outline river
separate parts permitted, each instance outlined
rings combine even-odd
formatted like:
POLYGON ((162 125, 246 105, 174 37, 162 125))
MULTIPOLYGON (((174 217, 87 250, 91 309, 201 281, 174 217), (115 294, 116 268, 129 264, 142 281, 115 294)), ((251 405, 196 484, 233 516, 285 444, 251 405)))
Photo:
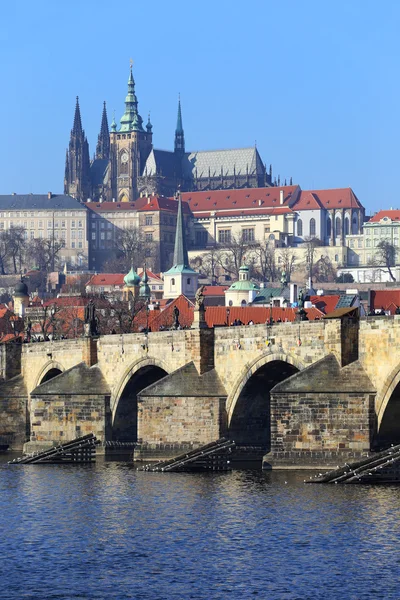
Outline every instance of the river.
POLYGON ((81 466, 32 465, 8 466, 3 455, 0 463, 1 600, 106 599, 162 600, 189 599, 203 600, 290 599, 400 599, 399 567, 400 511, 400 486, 371 486, 305 485, 306 472, 266 472, 246 470, 209 474, 177 474, 137 472, 131 463, 99 461, 95 465, 81 466))

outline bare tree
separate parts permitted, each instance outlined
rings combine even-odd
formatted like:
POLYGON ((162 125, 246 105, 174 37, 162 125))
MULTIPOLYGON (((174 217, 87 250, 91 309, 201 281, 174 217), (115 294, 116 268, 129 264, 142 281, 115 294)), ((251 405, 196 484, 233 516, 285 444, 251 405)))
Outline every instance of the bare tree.
POLYGON ((117 258, 123 258, 127 267, 129 268, 134 264, 134 266, 143 265, 145 261, 154 268, 159 258, 158 251, 158 244, 149 238, 137 227, 131 227, 123 229, 118 229, 115 242, 118 255, 117 258))
POLYGON ((216 254, 215 259, 217 264, 227 273, 237 279, 239 275, 240 266, 245 262, 248 267, 253 268, 255 261, 255 250, 258 244, 255 242, 249 242, 244 239, 243 236, 232 236, 230 241, 219 245, 220 252, 216 254))
POLYGON ((386 240, 381 240, 377 246, 377 252, 376 254, 379 262, 384 265, 387 270, 392 281, 397 281, 392 271, 391 267, 395 266, 396 258, 396 249, 390 241, 386 240))
POLYGON ((207 277, 211 280, 212 284, 215 284, 218 280, 221 268, 221 254, 222 250, 217 246, 212 246, 205 252, 196 256, 190 261, 192 268, 198 269, 207 277))
POLYGON ((20 272, 22 268, 23 260, 23 256, 26 245, 25 236, 26 228, 19 226, 11 227, 8 233, 9 242, 10 258, 12 261, 14 273, 20 272))
POLYGON ((261 243, 254 248, 254 253, 256 257, 257 265, 257 269, 259 273, 259 279, 262 281, 275 281, 278 275, 278 272, 276 264, 276 251, 274 246, 265 242, 261 243))
POLYGON ((316 261, 316 251, 317 247, 320 247, 322 243, 320 239, 316 237, 306 237, 303 246, 305 249, 305 261, 306 265, 307 277, 312 281, 314 273, 314 265, 316 261))
POLYGON ((333 265, 328 256, 324 256, 315 262, 313 272, 314 279, 318 282, 334 282, 337 277, 337 269, 333 265))
POLYGON ((41 270, 47 272, 54 270, 57 265, 60 251, 65 245, 65 241, 63 240, 56 239, 54 235, 49 238, 39 238, 31 240, 28 249, 28 253, 35 266, 41 270))
POLYGON ((0 234, 0 272, 2 275, 6 274, 6 270, 9 259, 11 255, 11 250, 9 240, 9 233, 3 230, 0 234))
POLYGON ((293 251, 293 249, 289 247, 279 249, 279 256, 283 269, 286 273, 287 281, 291 281, 291 276, 295 270, 296 256, 293 251))

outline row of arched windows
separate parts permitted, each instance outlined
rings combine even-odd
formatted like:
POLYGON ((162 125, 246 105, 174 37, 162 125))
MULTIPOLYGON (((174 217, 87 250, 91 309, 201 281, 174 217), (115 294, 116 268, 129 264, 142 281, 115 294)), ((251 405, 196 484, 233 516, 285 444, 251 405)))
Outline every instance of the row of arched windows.
MULTIPOLYGON (((314 218, 311 218, 309 224, 309 230, 308 234, 303 230, 303 223, 301 219, 298 219, 297 224, 297 234, 300 238, 304 235, 308 235, 311 237, 316 236, 316 222, 314 218)), ((338 215, 335 219, 335 233, 336 237, 341 236, 342 232, 342 220, 338 215)), ((344 235, 350 235, 350 220, 347 215, 344 220, 343 229, 344 235)), ((358 218, 354 214, 352 224, 352 234, 358 234, 358 218)), ((330 237, 332 232, 332 222, 330 217, 328 217, 327 222, 327 237, 330 237)))

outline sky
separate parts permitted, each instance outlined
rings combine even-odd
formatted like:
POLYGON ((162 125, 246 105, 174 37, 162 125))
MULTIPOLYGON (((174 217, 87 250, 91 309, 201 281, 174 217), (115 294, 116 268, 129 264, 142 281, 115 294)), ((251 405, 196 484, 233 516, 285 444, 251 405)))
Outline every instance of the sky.
POLYGON ((178 97, 180 93, 187 151, 251 146, 256 143, 262 159, 282 181, 291 178, 304 189, 351 187, 370 214, 384 208, 400 208, 393 186, 399 163, 400 93, 398 28, 400 23, 400 3, 396 0, 282 0, 210 1, 192 2, 176 0, 129 1, 77 0, 24 0, 2 3, 0 27, 0 114, 2 118, 0 153, 0 193, 62 193, 66 149, 73 120, 75 97, 79 95, 83 125, 93 154, 100 126, 103 100, 107 102, 109 123, 115 110, 117 123, 123 114, 131 57, 140 113, 145 121, 150 110, 153 127, 153 143, 156 148, 173 149, 178 97))

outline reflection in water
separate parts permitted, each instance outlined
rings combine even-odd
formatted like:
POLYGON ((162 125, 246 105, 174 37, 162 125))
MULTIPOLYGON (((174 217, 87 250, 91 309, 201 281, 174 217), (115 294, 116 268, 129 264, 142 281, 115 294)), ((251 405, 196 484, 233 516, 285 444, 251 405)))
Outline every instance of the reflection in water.
POLYGON ((168 600, 181 599, 314 598, 399 598, 398 557, 400 487, 389 487, 304 485, 305 473, 240 471, 212 474, 170 474, 138 472, 130 464, 99 462, 96 466, 0 466, 0 522, 2 534, 0 571, 2 587, 1 598, 14 599, 152 599, 168 600))

